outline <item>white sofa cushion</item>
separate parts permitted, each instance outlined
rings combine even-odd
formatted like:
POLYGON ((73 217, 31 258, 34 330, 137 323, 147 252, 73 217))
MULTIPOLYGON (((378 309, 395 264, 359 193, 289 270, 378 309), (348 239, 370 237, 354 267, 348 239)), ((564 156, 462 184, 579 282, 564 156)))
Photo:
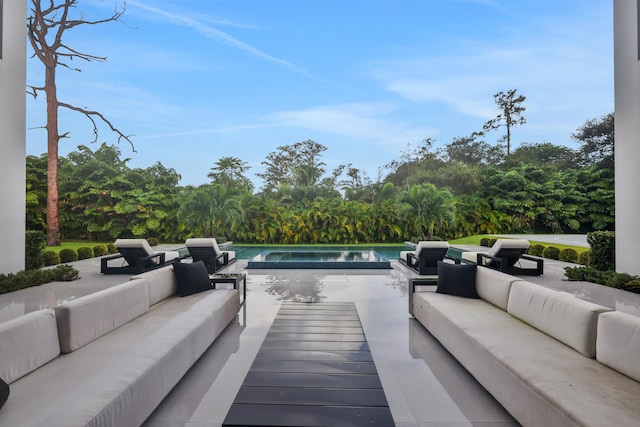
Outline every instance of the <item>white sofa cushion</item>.
POLYGON ((0 324, 0 377, 9 384, 57 357, 60 353, 55 315, 53 309, 48 309, 32 312, 0 324))
POLYGON ((146 280, 148 285, 149 301, 149 305, 150 307, 161 301, 166 299, 176 294, 177 292, 177 283, 172 265, 153 270, 140 274, 131 277, 130 280, 146 280))
POLYGON ((506 311, 507 310, 509 295, 512 283, 519 280, 517 277, 487 268, 478 268, 476 274, 476 291, 481 298, 506 311))
POLYGON ((482 300, 458 298, 427 291, 414 293, 414 315, 453 355, 523 426, 637 426, 640 418, 640 383, 608 367, 594 359, 588 358, 564 344, 490 304, 482 300))
POLYGON ((148 285, 146 280, 134 280, 64 303, 54 307, 57 322, 60 347, 61 352, 66 353, 72 352, 94 340, 123 325, 148 311, 149 307, 148 285))
POLYGON ((617 312, 603 313, 599 318, 598 323, 596 355, 598 361, 640 382, 640 365, 639 361, 640 353, 640 317, 630 315, 625 313, 617 312))
POLYGON ((162 302, 141 316, 72 353, 64 354, 37 370, 12 384, 11 397, 0 413, 0 426, 63 426, 67 427, 96 426, 136 427, 142 425, 144 421, 237 314, 241 304, 238 290, 220 289, 181 298, 174 297, 162 302))
POLYGON ((508 304, 508 312, 532 326, 553 337, 588 357, 595 358, 596 352, 596 339, 598 318, 599 314, 610 311, 610 308, 591 303, 561 292, 523 281, 517 281, 512 284, 508 304))

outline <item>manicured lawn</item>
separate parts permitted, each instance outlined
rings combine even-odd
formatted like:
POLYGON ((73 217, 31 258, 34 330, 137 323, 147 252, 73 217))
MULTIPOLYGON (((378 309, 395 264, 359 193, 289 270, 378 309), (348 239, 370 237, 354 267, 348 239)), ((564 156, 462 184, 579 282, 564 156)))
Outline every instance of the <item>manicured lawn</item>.
POLYGON ((59 252, 63 249, 74 249, 76 250, 81 247, 89 247, 93 248, 95 246, 101 245, 105 245, 105 246, 109 243, 114 243, 112 242, 104 242, 106 243, 98 242, 74 241, 70 241, 68 242, 61 242, 61 246, 47 246, 44 250, 50 250, 55 252, 59 252))
MULTIPOLYGON (((480 245, 480 240, 485 237, 492 238, 498 238, 497 236, 483 235, 477 235, 473 236, 470 236, 449 241, 451 245, 459 244, 480 245)), ((566 248, 570 248, 575 250, 579 253, 583 252, 588 250, 588 248, 581 246, 577 246, 567 245, 552 243, 529 240, 530 244, 534 245, 538 244, 543 246, 548 247, 552 246, 562 250, 566 248)))

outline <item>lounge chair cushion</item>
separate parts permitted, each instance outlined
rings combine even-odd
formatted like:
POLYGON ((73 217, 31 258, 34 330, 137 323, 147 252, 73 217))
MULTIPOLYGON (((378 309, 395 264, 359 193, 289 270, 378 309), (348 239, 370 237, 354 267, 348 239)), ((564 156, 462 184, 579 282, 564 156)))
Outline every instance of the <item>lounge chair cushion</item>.
MULTIPOLYGON (((114 245, 117 249, 138 248, 142 249, 146 254, 146 256, 151 256, 161 252, 164 252, 165 256, 165 262, 167 262, 179 258, 180 254, 176 251, 163 251, 157 252, 150 246, 146 239, 117 239, 114 243, 114 245)), ((159 258, 157 259, 152 259, 147 262, 150 264, 158 264, 159 258)))
POLYGON ((479 298, 476 288, 476 274, 477 266, 466 264, 450 264, 442 261, 438 261, 438 279, 436 292, 439 293, 469 298, 479 298))
POLYGON ((228 254, 228 261, 235 259, 235 251, 222 251, 220 249, 215 238, 190 238, 185 241, 185 245, 187 248, 204 247, 211 247, 216 255, 219 255, 224 252, 228 254))
POLYGON ((206 266, 203 261, 198 261, 191 263, 178 263, 174 265, 174 270, 178 287, 178 292, 182 297, 213 289, 206 266))
POLYGON ((492 256, 496 256, 500 250, 505 249, 521 249, 525 250, 529 248, 530 244, 528 240, 524 239, 498 239, 495 243, 486 253, 487 255, 492 256))
MULTIPOLYGON (((489 256, 498 257, 500 250, 507 249, 522 249, 523 253, 529 248, 530 244, 528 240, 522 239, 498 239, 492 247, 487 252, 476 252, 468 251, 461 254, 462 259, 469 262, 476 263, 478 254, 483 254, 489 256)), ((488 266, 496 262, 488 258, 483 258, 483 265, 488 266)))

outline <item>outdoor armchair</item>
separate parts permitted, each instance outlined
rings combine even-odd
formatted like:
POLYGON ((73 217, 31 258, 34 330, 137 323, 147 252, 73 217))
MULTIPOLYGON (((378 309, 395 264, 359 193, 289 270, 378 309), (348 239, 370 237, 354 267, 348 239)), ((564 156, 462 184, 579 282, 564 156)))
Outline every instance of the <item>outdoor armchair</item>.
POLYGON ((179 253, 172 251, 162 251, 158 252, 154 251, 145 239, 118 239, 113 243, 120 254, 101 258, 101 273, 106 274, 137 274, 167 265, 179 259, 179 253), (117 266, 113 266, 114 260, 122 259, 121 265, 117 266), (110 260, 112 265, 109 265, 110 260))
POLYGON ((543 259, 527 255, 526 252, 530 245, 528 240, 522 239, 498 239, 492 247, 486 252, 462 252, 462 261, 466 263, 471 263, 495 269, 507 273, 521 275, 543 275, 543 259), (535 267, 524 267, 520 261, 525 260, 535 263, 535 267))
POLYGON ((421 275, 437 275, 438 273, 437 262, 445 259, 449 247, 449 243, 445 241, 420 241, 417 245, 415 251, 404 251, 400 252, 400 256, 401 262, 417 272, 421 275))
POLYGON ((209 273, 213 274, 217 271, 231 264, 236 261, 234 251, 221 251, 215 238, 190 238, 185 241, 185 245, 190 253, 193 262, 202 260, 206 266, 209 273))

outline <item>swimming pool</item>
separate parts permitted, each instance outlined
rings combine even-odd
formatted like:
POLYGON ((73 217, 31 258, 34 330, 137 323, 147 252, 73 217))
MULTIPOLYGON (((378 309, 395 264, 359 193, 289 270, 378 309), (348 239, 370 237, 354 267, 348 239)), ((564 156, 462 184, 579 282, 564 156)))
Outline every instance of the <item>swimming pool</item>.
POLYGON ((390 269, 391 267, 389 259, 373 250, 299 250, 295 251, 283 250, 266 250, 255 256, 248 261, 247 268, 264 269, 390 269))
POLYGON ((235 251, 236 259, 249 260, 263 252, 270 251, 303 252, 338 251, 375 251, 380 255, 390 259, 399 259, 399 255, 400 251, 414 250, 414 248, 410 246, 402 244, 392 245, 301 245, 251 245, 233 244, 228 246, 224 246, 223 250, 235 251))

